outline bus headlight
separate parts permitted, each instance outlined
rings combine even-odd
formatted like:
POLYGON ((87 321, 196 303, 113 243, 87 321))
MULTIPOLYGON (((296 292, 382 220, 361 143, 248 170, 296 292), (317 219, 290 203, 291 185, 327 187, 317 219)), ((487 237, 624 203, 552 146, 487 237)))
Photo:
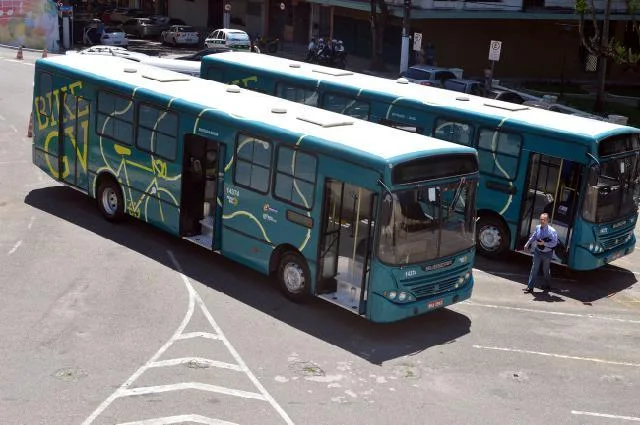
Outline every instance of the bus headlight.
POLYGON ((387 296, 390 300, 394 300, 396 297, 397 296, 397 292, 395 291, 390 291, 387 296))
POLYGON ((465 280, 469 280, 471 276, 471 273, 469 272, 467 272, 464 277, 465 280))
POLYGON ((410 292, 391 290, 392 291, 384 291, 384 296, 388 299, 392 301, 403 302, 411 302, 416 300, 415 296, 410 293, 410 292))
POLYGON ((398 301, 400 301, 402 302, 406 300, 408 294, 405 292, 400 292, 398 295, 398 301))
POLYGON ((458 261, 461 263, 466 263, 468 260, 468 256, 466 255, 464 255, 460 257, 459 256, 458 261))
POLYGON ((592 243, 590 243, 589 248, 590 251, 593 252, 594 252, 595 245, 592 243))

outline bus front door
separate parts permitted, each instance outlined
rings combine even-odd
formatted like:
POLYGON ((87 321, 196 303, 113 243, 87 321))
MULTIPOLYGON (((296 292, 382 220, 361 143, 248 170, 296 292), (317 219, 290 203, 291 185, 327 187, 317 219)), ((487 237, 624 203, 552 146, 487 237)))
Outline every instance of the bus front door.
POLYGON ((321 236, 317 285, 316 292, 318 296, 357 314, 364 314, 366 307, 367 291, 373 236, 373 220, 375 195, 369 190, 328 178, 325 185, 323 229, 321 236))
POLYGON ((551 224, 556 230, 558 234, 558 244, 555 250, 554 261, 564 263, 568 261, 568 249, 577 206, 579 197, 580 179, 582 171, 582 165, 568 160, 532 152, 530 157, 526 196, 521 216, 518 246, 521 250, 535 228, 542 213, 547 213, 551 224))
POLYGON ((181 224, 180 235, 187 239, 210 250, 217 250, 221 209, 217 199, 221 176, 218 172, 222 169, 220 164, 223 157, 222 146, 216 141, 192 134, 187 134, 184 140, 183 170, 182 179, 180 220, 181 224))

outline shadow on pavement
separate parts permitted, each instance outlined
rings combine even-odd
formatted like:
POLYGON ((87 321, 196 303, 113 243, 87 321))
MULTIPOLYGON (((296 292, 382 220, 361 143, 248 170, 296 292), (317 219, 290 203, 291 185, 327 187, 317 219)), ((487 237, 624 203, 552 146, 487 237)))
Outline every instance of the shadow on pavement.
MULTIPOLYGON (((633 272, 613 265, 608 265, 597 270, 585 271, 579 271, 571 270, 564 266, 552 264, 551 272, 552 278, 552 289, 545 295, 538 288, 534 294, 537 301, 546 301, 550 302, 563 300, 558 295, 576 300, 588 305, 593 302, 610 296, 628 288, 638 281, 633 272)), ((501 261, 489 259, 481 256, 476 256, 475 268, 494 276, 504 278, 526 287, 531 266, 532 258, 523 254, 513 253, 507 253, 501 261)), ((542 285, 542 281, 540 277, 537 284, 542 285)))
POLYGON ((303 305, 295 304, 289 301, 280 293, 278 285, 266 276, 161 231, 140 221, 129 219, 120 224, 109 223, 99 214, 94 200, 68 187, 52 186, 31 191, 25 198, 26 204, 78 226, 144 255, 171 269, 176 269, 166 251, 171 250, 180 264, 186 276, 216 291, 222 292, 299 330, 337 346, 375 364, 379 364, 392 359, 421 352, 431 347, 451 343, 470 331, 471 322, 469 318, 452 310, 444 309, 422 316, 391 324, 374 324, 319 299, 303 305))

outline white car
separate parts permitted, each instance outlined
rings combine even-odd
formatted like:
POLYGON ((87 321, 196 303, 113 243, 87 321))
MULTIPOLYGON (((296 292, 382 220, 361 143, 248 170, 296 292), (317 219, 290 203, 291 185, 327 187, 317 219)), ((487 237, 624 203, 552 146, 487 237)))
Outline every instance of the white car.
POLYGON ((85 27, 83 38, 83 43, 86 45, 95 45, 97 44, 102 45, 128 47, 129 41, 125 33, 121 28, 109 27, 104 28, 102 34, 98 34, 99 29, 93 25, 85 27))
POLYGON ((170 44, 176 46, 179 44, 199 44, 199 35, 195 28, 191 26, 183 25, 173 25, 167 30, 162 32, 161 37, 162 43, 170 44))
POLYGON ((234 29, 218 29, 209 34, 209 35, 205 40, 205 46, 208 48, 224 47, 236 50, 244 50, 249 51, 251 48, 251 40, 247 33, 243 31, 234 29))

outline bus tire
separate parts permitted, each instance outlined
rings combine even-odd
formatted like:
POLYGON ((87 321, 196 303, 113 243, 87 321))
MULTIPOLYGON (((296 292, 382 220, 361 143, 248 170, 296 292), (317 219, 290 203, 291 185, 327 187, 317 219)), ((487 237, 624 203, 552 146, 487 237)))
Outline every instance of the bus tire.
POLYGON ((295 302, 306 302, 309 298, 311 281, 309 268, 306 261, 300 254, 293 252, 287 252, 281 257, 277 271, 277 276, 282 290, 286 297, 295 302))
POLYGON ((124 200, 120 186, 112 179, 105 179, 99 185, 96 199, 98 203, 98 207, 105 218, 110 221, 115 222, 121 220, 124 216, 124 200))
POLYGON ((495 217, 489 216, 481 216, 477 226, 477 250, 480 255, 491 258, 496 258, 503 254, 508 249, 509 241, 509 231, 501 220, 495 217))

